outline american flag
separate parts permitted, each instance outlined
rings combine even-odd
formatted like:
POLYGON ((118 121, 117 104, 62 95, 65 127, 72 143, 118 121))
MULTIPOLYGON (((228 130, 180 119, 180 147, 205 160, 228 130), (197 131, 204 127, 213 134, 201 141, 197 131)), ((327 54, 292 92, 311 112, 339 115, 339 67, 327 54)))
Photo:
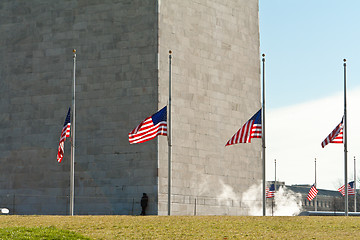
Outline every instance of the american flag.
POLYGON ((242 126, 226 144, 226 146, 235 144, 240 143, 251 143, 251 139, 254 138, 261 138, 262 136, 261 114, 261 108, 257 113, 242 126))
POLYGON ((312 186, 309 191, 307 198, 309 201, 312 201, 316 196, 318 192, 318 191, 315 186, 316 185, 312 185, 312 186))
POLYGON ((159 135, 163 135, 167 136, 167 108, 166 106, 156 113, 142 121, 138 126, 129 133, 129 140, 130 144, 146 142, 154 138, 159 135))
POLYGON ((69 108, 64 124, 61 134, 60 139, 57 156, 57 161, 60 163, 62 161, 64 154, 64 143, 66 139, 66 137, 70 137, 70 129, 71 125, 70 118, 70 108, 69 108))
POLYGON ((269 187, 267 187, 265 192, 266 196, 266 198, 273 198, 275 195, 275 185, 273 184, 271 184, 269 189, 269 187))
POLYGON ((343 143, 343 118, 342 120, 336 127, 325 139, 321 144, 322 148, 324 148, 327 144, 332 143, 343 143))
MULTIPOLYGON (((348 184, 348 195, 355 195, 354 182, 354 181, 350 182, 348 184)), ((338 190, 344 197, 345 195, 345 185, 341 186, 338 190)))
POLYGON ((354 181, 350 181, 352 182, 349 182, 348 187, 348 194, 351 195, 355 195, 354 181))

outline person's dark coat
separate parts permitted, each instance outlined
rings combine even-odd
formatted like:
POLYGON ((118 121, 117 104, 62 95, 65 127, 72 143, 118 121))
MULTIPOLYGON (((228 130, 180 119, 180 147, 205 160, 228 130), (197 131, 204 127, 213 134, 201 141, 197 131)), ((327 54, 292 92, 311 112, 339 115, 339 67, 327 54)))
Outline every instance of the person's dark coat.
POLYGON ((145 213, 148 203, 148 197, 146 193, 143 193, 143 195, 141 199, 141 204, 142 210, 141 215, 145 215, 145 213))

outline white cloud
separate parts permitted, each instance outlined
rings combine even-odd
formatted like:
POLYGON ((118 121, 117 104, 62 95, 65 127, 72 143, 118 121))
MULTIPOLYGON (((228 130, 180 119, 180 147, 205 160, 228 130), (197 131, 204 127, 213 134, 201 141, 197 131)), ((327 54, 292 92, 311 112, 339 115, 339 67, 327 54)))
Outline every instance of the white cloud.
MULTIPOLYGON (((341 120, 344 110, 344 101, 343 92, 326 98, 292 106, 283 108, 267 110, 266 121, 266 166, 267 180, 274 180, 274 159, 277 159, 277 180, 284 181, 288 184, 312 184, 314 181, 314 159, 317 158, 317 184, 318 188, 329 189, 336 190, 340 185, 344 183, 344 148, 342 144, 329 144, 324 148, 321 147, 321 143, 325 138, 336 126, 341 120)), ((360 88, 347 92, 348 156, 348 179, 352 181, 353 177, 354 156, 360 159, 360 139, 357 137, 360 132, 360 110, 357 106, 360 101, 360 88)))
MULTIPOLYGON (((274 199, 268 199, 266 209, 266 216, 293 216, 297 215, 302 211, 301 194, 299 193, 295 193, 285 187, 280 187, 276 193, 274 199), (273 208, 269 206, 269 202, 273 200, 275 207, 273 208)), ((247 214, 251 216, 262 216, 263 209, 262 200, 262 183, 258 184, 253 184, 248 190, 243 193, 241 201, 244 206, 248 211, 247 214)))

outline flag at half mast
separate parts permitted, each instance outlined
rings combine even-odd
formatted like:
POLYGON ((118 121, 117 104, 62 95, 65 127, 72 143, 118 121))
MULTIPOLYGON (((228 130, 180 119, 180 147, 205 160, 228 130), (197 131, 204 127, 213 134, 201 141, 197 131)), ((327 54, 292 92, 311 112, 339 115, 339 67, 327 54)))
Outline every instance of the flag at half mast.
POLYGON ((343 143, 343 117, 342 120, 335 128, 324 140, 321 144, 322 148, 324 148, 327 144, 332 143, 343 143))
MULTIPOLYGON (((348 184, 348 195, 355 195, 354 182, 354 181, 350 182, 348 184)), ((345 196, 345 185, 344 185, 342 186, 337 190, 343 195, 341 196, 345 196)))
POLYGON ((266 197, 267 198, 273 198, 275 195, 275 186, 276 185, 272 184, 271 183, 270 188, 268 186, 265 191, 266 197))
POLYGON ((167 136, 167 108, 166 106, 151 116, 142 121, 138 126, 129 133, 129 140, 130 144, 141 143, 154 139, 155 137, 159 135, 163 135, 167 136))
POLYGON ((60 139, 57 156, 57 161, 60 163, 62 161, 64 154, 64 143, 66 139, 66 137, 70 137, 70 129, 71 125, 70 118, 70 113, 71 109, 69 108, 64 124, 61 134, 60 139))
POLYGON ((261 138, 262 136, 261 112, 261 111, 261 109, 247 121, 234 135, 226 144, 226 146, 235 144, 240 143, 251 143, 251 139, 254 138, 261 138))
POLYGON ((312 201, 316 196, 318 192, 318 191, 315 186, 316 185, 312 185, 312 186, 309 191, 307 198, 309 201, 312 201))

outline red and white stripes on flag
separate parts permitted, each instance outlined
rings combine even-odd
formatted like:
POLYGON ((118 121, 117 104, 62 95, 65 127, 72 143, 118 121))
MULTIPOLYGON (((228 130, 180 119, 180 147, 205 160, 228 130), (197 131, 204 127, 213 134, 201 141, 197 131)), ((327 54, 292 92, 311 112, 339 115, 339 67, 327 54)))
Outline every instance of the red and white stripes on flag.
POLYGON ((273 184, 271 184, 270 187, 266 187, 265 192, 266 198, 271 198, 275 197, 275 185, 273 184))
POLYGON ((61 134, 60 139, 57 156, 57 161, 60 163, 62 161, 64 154, 64 143, 66 139, 66 137, 70 137, 70 129, 71 125, 70 118, 70 108, 69 108, 64 124, 61 134))
POLYGON ((266 187, 265 190, 265 194, 267 198, 269 191, 269 187, 266 187))
POLYGON ((239 143, 251 143, 251 139, 254 138, 261 138, 262 136, 261 112, 261 108, 257 113, 244 124, 233 136, 226 144, 225 146, 231 145, 239 143))
POLYGON ((309 191, 307 198, 309 201, 312 201, 316 196, 318 192, 318 191, 314 185, 312 185, 311 189, 309 191))
POLYGON ((342 120, 336 127, 325 139, 321 144, 322 148, 324 148, 327 144, 332 143, 343 143, 343 118, 342 120))
POLYGON ((129 142, 130 144, 141 143, 148 141, 154 138, 159 135, 163 135, 167 136, 167 108, 166 106, 151 116, 142 121, 138 126, 129 133, 129 142))
MULTIPOLYGON (((348 195, 355 195, 355 190, 353 186, 354 185, 354 181, 350 182, 348 184, 348 195)), ((341 196, 345 196, 345 185, 344 185, 342 186, 337 190, 343 195, 341 196)))

